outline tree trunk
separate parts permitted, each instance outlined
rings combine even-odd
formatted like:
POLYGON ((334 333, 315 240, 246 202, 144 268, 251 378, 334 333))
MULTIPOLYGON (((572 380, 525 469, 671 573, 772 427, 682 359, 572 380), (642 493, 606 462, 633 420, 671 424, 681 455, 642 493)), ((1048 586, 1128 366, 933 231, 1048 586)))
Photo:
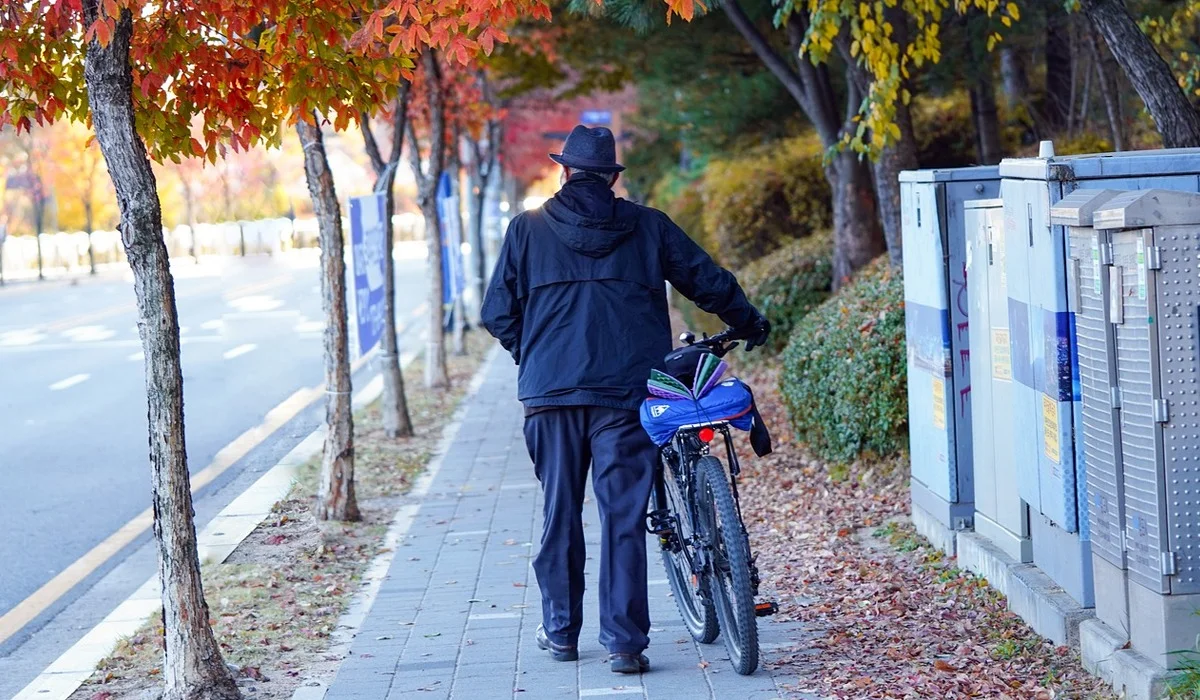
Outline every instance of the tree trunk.
POLYGON ((971 88, 970 93, 973 120, 976 130, 977 156, 980 164, 998 164, 1002 156, 999 121, 993 78, 990 66, 984 66, 980 72, 975 85, 971 88))
MULTIPOLYGON (((805 57, 799 56, 798 50, 807 28, 807 11, 792 14, 786 27, 789 42, 795 61, 791 64, 783 60, 746 14, 736 0, 726 0, 721 5, 731 22, 763 63, 796 101, 813 125, 826 149, 839 148, 842 133, 858 110, 860 92, 850 88, 845 104, 844 117, 839 115, 838 102, 825 65, 815 66, 805 57)), ((832 191, 832 207, 834 214, 834 286, 838 287, 856 270, 887 249, 880 221, 870 167, 847 149, 843 148, 832 156, 826 172, 832 191)))
POLYGON ((1046 78, 1046 87, 1044 115, 1050 130, 1057 130, 1067 126, 1073 105, 1073 67, 1070 36, 1070 15, 1061 7, 1061 3, 1047 3, 1045 56, 1046 78))
POLYGON ((413 437, 414 431, 407 403, 403 374, 400 364, 396 323, 394 252, 394 183, 397 167, 401 156, 407 117, 410 84, 405 83, 395 104, 393 113, 390 157, 385 163, 371 128, 369 114, 361 115, 360 124, 366 149, 377 177, 374 187, 374 192, 383 192, 385 197, 385 245, 387 252, 384 261, 384 307, 385 325, 381 341, 382 351, 379 358, 383 387, 381 410, 384 433, 392 438, 413 437))
POLYGON ((1108 56, 1100 50, 1095 32, 1088 31, 1088 48, 1093 61, 1096 67, 1099 86, 1104 104, 1114 151, 1124 151, 1124 132, 1119 101, 1118 89, 1113 72, 1106 66, 1108 56))
POLYGON ((181 175, 180 180, 184 193, 185 213, 190 233, 190 255, 197 264, 199 260, 196 239, 197 236, 196 223, 194 212, 194 196, 190 185, 185 178, 181 175))
MULTIPOLYGON (((44 199, 40 193, 35 196, 33 204, 34 210, 35 236, 38 279, 44 281, 44 262, 41 236, 43 232, 45 213, 45 204, 44 199)), ((41 186, 40 182, 34 185, 40 190, 41 186)))
POLYGON ((1157 51, 1150 39, 1141 30, 1121 0, 1082 0, 1082 6, 1093 25, 1104 37, 1112 53, 1145 104, 1162 138, 1164 148, 1200 147, 1200 116, 1179 86, 1170 68, 1157 51))
MULTIPOLYGON (((89 43, 85 61, 85 77, 94 130, 116 191, 121 218, 121 236, 133 274, 145 360, 154 523, 153 529, 159 553, 159 575, 162 586, 165 651, 163 670, 164 700, 227 700, 241 697, 209 626, 209 611, 203 595, 185 445, 182 380, 178 318, 168 255, 162 234, 161 213, 153 171, 142 140, 136 132, 129 51, 133 25, 131 12, 123 9, 109 44, 89 43)), ((98 15, 98 0, 84 0, 85 21, 94 22, 98 15)))
POLYGON ((903 262, 901 212, 899 174, 903 171, 919 168, 915 137, 909 106, 898 102, 896 106, 896 121, 901 131, 901 137, 896 143, 882 150, 879 156, 872 164, 880 217, 890 262, 894 267, 901 267, 903 262))
POLYGON ((1005 45, 1000 50, 1000 61, 1002 81, 1007 107, 1011 110, 1020 104, 1024 104, 1030 92, 1029 80, 1023 57, 1016 47, 1009 45, 1005 45))
POLYGON ((476 286, 476 293, 481 306, 486 291, 488 272, 486 265, 487 257, 483 233, 483 223, 490 173, 486 172, 480 172, 481 168, 477 166, 473 171, 470 178, 471 192, 472 196, 470 214, 471 224, 470 239, 475 267, 477 271, 476 286))
MULTIPOLYGON (((895 122, 900 131, 900 138, 893 144, 883 149, 872 164, 875 188, 884 238, 891 264, 898 268, 903 264, 901 209, 899 175, 901 171, 919 168, 917 149, 910 107, 901 100, 897 100, 895 107, 895 122)), ((885 12, 885 17, 894 28, 893 38, 902 49, 908 44, 909 28, 907 15, 900 8, 888 8, 885 12)), ((860 81, 870 80, 864 69, 858 68, 860 81)), ((853 59, 847 48, 843 49, 843 58, 853 59)))
POLYGON ((85 216, 85 230, 88 242, 88 254, 90 274, 95 276, 97 272, 93 240, 93 207, 90 194, 83 199, 83 204, 85 216))
POLYGON ((1080 133, 1086 132, 1089 126, 1091 111, 1091 102, 1092 100, 1091 89, 1094 72, 1092 65, 1088 65, 1085 72, 1083 90, 1081 102, 1079 108, 1079 114, 1076 122, 1080 133))
POLYGON ((442 251, 440 222, 436 193, 445 164, 445 105, 440 69, 435 51, 429 48, 420 56, 426 94, 426 102, 429 112, 429 128, 430 138, 428 164, 423 170, 417 140, 410 120, 408 125, 410 162, 418 188, 418 204, 424 217, 427 244, 430 281, 429 319, 430 323, 426 360, 425 384, 427 388, 436 389, 449 387, 445 348, 444 303, 445 290, 442 269, 442 251))
POLYGON ((834 247, 833 270, 833 283, 835 291, 850 279, 853 273, 887 250, 880 232, 880 221, 869 166, 848 149, 833 155, 825 171, 833 192, 834 247))
POLYGON ((299 119, 296 128, 303 147, 306 177, 319 229, 322 303, 326 324, 324 338, 326 403, 326 433, 319 491, 315 510, 321 520, 358 521, 360 516, 355 493, 353 431, 345 282, 345 250, 340 209, 319 126, 299 119))
MULTIPOLYGON (((462 356, 466 354, 464 333, 466 325, 465 310, 461 290, 452 290, 453 297, 452 306, 452 353, 457 356, 462 356)), ((452 191, 460 188, 462 168, 460 158, 458 154, 460 142, 457 126, 454 135, 449 142, 449 156, 447 160, 447 168, 452 184, 452 191)), ((458 250, 451 249, 452 260, 456 258, 461 261, 461 243, 462 233, 464 229, 462 220, 461 207, 462 202, 460 197, 457 202, 458 206, 449 214, 455 219, 448 224, 455 227, 459 233, 460 243, 458 250)), ((452 289, 456 282, 453 263, 450 267, 452 289)))
POLYGON ((385 236, 387 254, 384 263, 384 304, 385 326, 381 342, 383 353, 379 356, 381 374, 383 379, 382 410, 382 421, 385 434, 392 438, 413 437, 414 431, 407 403, 402 369, 400 365, 396 323, 395 278, 393 254, 394 248, 394 231, 392 221, 394 213, 394 195, 392 186, 395 172, 393 167, 383 186, 385 190, 385 211, 386 215, 385 236))

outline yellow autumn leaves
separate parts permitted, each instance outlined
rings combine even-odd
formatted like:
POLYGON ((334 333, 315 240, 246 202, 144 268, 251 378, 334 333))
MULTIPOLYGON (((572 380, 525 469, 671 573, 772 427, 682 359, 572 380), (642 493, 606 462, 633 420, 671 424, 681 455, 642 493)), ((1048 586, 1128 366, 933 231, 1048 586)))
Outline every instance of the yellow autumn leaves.
MULTIPOLYGON (((1015 2, 1003 3, 999 0, 877 0, 873 2, 856 2, 852 0, 808 0, 805 4, 810 16, 810 26, 800 53, 817 62, 825 61, 839 43, 866 72, 870 80, 860 113, 856 118, 857 131, 845 135, 845 143, 860 153, 873 154, 900 138, 900 131, 895 122, 896 104, 909 104, 912 95, 904 84, 911 76, 911 69, 940 62, 943 53, 940 37, 942 15, 950 9, 960 15, 972 11, 981 11, 996 22, 989 27, 986 42, 988 51, 992 51, 1003 38, 1000 28, 1007 28, 1020 19, 1020 10, 1015 2), (902 12, 913 29, 902 46, 891 20, 897 11, 902 12)), ((793 11, 802 11, 798 2, 793 11)))

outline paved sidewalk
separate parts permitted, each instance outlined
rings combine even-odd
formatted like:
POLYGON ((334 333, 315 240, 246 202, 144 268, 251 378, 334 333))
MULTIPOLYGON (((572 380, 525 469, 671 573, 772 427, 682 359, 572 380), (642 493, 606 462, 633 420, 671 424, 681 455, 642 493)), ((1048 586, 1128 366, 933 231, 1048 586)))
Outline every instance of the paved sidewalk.
MULTIPOLYGON (((596 558, 589 556, 584 628, 580 640, 580 660, 575 663, 554 662, 534 644, 534 631, 540 620, 540 596, 530 562, 541 532, 541 495, 522 437, 523 410, 515 399, 516 370, 504 355, 494 355, 482 384, 465 412, 464 421, 396 557, 363 626, 326 696, 327 700, 414 698, 469 700, 614 697, 767 700, 781 696, 767 669, 746 678, 733 673, 722 644, 697 646, 682 626, 653 543, 650 550, 651 645, 647 652, 654 670, 641 676, 620 676, 609 672, 606 653, 597 641, 596 558)), ((793 623, 773 623, 767 618, 758 622, 765 660, 797 633, 793 623)), ((599 531, 594 503, 589 499, 584 515, 589 551, 599 551, 599 531)))

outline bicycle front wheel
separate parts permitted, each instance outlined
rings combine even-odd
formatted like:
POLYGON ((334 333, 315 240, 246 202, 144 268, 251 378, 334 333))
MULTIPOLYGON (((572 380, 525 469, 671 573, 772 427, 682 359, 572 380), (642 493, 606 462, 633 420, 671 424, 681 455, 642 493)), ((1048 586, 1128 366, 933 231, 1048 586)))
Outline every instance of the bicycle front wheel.
POLYGON ((738 674, 749 675, 757 668, 759 657, 757 626, 751 582, 748 540, 736 506, 726 472, 720 461, 712 456, 704 456, 697 463, 699 519, 709 546, 710 560, 710 586, 723 637, 732 665, 738 674))

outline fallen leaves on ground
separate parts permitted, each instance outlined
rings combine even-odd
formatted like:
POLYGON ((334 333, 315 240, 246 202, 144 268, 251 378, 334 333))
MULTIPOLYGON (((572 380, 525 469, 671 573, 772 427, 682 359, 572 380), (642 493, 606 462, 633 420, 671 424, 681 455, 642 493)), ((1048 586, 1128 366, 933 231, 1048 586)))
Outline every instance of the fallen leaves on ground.
POLYGON ((1076 655, 1041 638, 1006 608, 1002 597, 977 578, 954 567, 954 563, 915 534, 908 520, 907 458, 865 459, 850 465, 825 465, 791 442, 774 370, 766 369, 742 376, 754 386, 760 409, 775 438, 776 452, 764 459, 754 457, 744 436, 738 436, 743 473, 739 482, 744 514, 763 581, 763 599, 776 598, 780 607, 774 621, 800 621, 804 628, 791 647, 766 654, 768 665, 798 695, 801 690, 827 698, 959 698, 1096 699, 1113 697, 1105 684, 1084 672, 1076 655))
MULTIPOLYGON (((356 523, 318 522, 312 514, 320 467, 320 455, 302 467, 293 490, 223 564, 204 568, 204 588, 212 625, 224 658, 249 696, 265 700, 288 699, 303 680, 318 667, 334 671, 340 657, 328 655, 332 635, 370 561, 382 551, 383 538, 401 500, 427 464, 441 440, 442 433, 491 343, 473 333, 469 341, 470 355, 447 357, 452 390, 428 392, 421 388, 419 362, 410 366, 405 378, 415 437, 396 441, 384 435, 378 403, 355 415, 356 489, 363 520, 356 523)), ((164 635, 158 614, 145 628, 121 643, 70 700, 104 700, 133 697, 160 685, 164 635)))

